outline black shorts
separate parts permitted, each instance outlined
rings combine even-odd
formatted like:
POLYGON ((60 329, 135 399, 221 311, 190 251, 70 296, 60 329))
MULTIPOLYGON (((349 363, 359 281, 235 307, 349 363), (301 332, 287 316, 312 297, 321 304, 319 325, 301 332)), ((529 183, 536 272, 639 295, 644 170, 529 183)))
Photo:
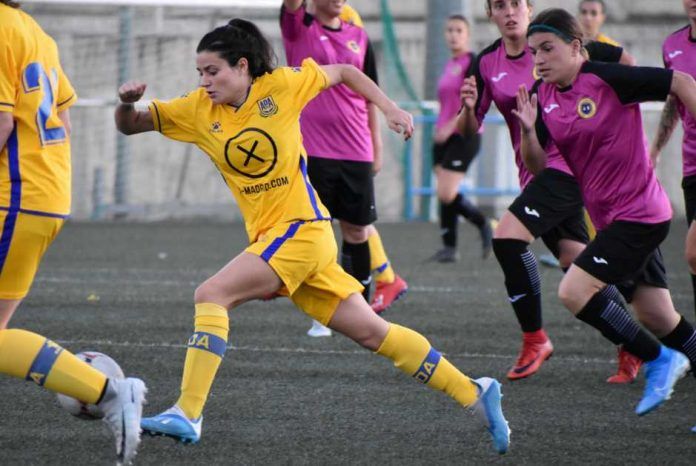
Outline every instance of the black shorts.
POLYGON ((480 150, 481 142, 481 136, 477 133, 472 136, 466 137, 455 133, 448 138, 443 144, 433 144, 433 165, 439 165, 443 168, 454 171, 461 172, 466 172, 473 160, 480 150))
POLYGON ((541 237, 548 248, 555 256, 559 256, 558 242, 564 238, 586 244, 590 241, 584 217, 583 204, 579 186, 574 177, 555 169, 549 168, 544 170, 534 177, 509 207, 510 212, 530 231, 535 238, 541 237))
POLYGON ((660 243, 668 236, 670 221, 654 224, 648 224, 624 221, 614 221, 605 229, 598 232, 595 238, 576 259, 574 263, 589 274, 605 283, 617 285, 629 303, 636 287, 641 284, 668 289, 665 265, 659 247, 660 243))
POLYGON ((362 162, 338 160, 308 156, 308 174, 311 183, 333 218, 339 219, 357 225, 366 226, 375 222, 377 218, 375 203, 372 167, 372 162, 362 162))
POLYGON ((682 183, 682 187, 684 196, 685 206, 685 211, 688 224, 690 226, 693 220, 696 213, 696 175, 692 175, 683 178, 682 183))

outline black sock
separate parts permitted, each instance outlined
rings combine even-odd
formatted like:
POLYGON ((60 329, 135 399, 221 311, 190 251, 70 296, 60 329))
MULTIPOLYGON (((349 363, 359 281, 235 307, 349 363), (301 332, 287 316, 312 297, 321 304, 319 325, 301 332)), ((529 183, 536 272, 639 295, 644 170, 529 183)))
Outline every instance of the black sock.
POLYGON ((341 262, 343 267, 348 273, 359 281, 365 288, 363 292, 364 299, 369 300, 371 280, 370 259, 370 254, 368 241, 356 244, 350 243, 343 241, 341 255, 341 262))
POLYGON ((625 350, 646 362, 655 360, 660 355, 660 344, 634 321, 626 309, 618 303, 607 298, 604 289, 594 295, 576 317, 592 326, 600 331, 602 335, 616 345, 622 344, 625 350))
POLYGON ((666 346, 679 351, 688 357, 691 364, 693 374, 696 378, 696 331, 692 325, 682 316, 679 323, 671 333, 661 338, 660 341, 666 346))
POLYGON ((513 308, 523 332, 533 332, 542 329, 542 317, 540 289, 541 282, 536 259, 532 252, 528 250, 528 243, 514 239, 493 239, 493 250, 505 276, 505 284, 510 302, 513 308))
MULTIPOLYGON (((696 275, 692 274, 691 275, 692 286, 694 298, 694 306, 695 316, 696 314, 696 275)), ((694 373, 696 374, 696 369, 694 369, 694 373)))
POLYGON ((480 228, 485 225, 486 219, 482 212, 476 207, 465 197, 461 194, 457 194, 457 195, 451 204, 457 209, 458 213, 475 225, 480 228))
POLYGON ((451 204, 446 204, 440 201, 440 219, 441 235, 444 246, 455 248, 457 244, 458 213, 456 208, 451 204))

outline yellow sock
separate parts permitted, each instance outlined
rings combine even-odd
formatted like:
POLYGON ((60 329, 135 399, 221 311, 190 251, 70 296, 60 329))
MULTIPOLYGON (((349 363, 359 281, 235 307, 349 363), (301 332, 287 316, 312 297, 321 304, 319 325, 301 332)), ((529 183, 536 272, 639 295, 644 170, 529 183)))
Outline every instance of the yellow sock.
POLYGON ((229 320, 227 310, 222 306, 211 303, 195 304, 195 313, 194 334, 189 338, 181 387, 181 395, 176 403, 190 419, 198 419, 201 414, 226 348, 229 329, 229 320))
POLYGON ((61 393, 78 399, 87 403, 95 403, 99 400, 106 382, 106 376, 102 373, 50 340, 37 334, 28 331, 17 329, 0 330, 0 372, 15 377, 33 381, 37 384, 55 392, 61 393))
POLYGON ((477 400, 478 389, 475 383, 461 372, 432 347, 426 338, 413 330, 394 324, 390 324, 390 328, 377 353, 394 361, 394 365, 402 371, 433 388, 444 392, 464 406, 470 406, 477 400))
POLYGON ((388 259, 382 243, 381 238, 376 228, 373 227, 368 238, 368 242, 370 253, 370 269, 376 272, 376 281, 391 283, 395 281, 395 275, 388 259))

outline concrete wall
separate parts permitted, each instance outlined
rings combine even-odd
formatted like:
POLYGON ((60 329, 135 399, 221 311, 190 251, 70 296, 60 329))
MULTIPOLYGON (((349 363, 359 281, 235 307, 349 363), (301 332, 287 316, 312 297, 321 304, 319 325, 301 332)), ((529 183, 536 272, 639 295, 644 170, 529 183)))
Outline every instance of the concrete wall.
MULTIPOLYGON (((141 217, 188 216, 198 213, 230 218, 238 216, 226 187, 206 157, 197 150, 153 134, 132 137, 127 140, 126 152, 130 161, 124 186, 128 203, 141 207, 133 213, 141 217)), ((276 10, 226 9, 139 8, 134 10, 133 33, 134 41, 130 62, 131 76, 150 83, 146 97, 170 98, 196 86, 197 77, 193 63, 196 43, 204 33, 232 17, 239 16, 253 19, 272 40, 282 63, 283 55, 276 10)), ((28 4, 24 6, 58 42, 65 68, 83 101, 90 99, 115 99, 120 66, 118 62, 119 12, 118 7, 52 6, 28 4)), ((74 109, 74 216, 87 219, 94 213, 95 199, 104 204, 113 204, 114 193, 116 138, 112 117, 113 107, 99 105, 92 107, 80 107, 74 109)), ((613 0, 609 2, 609 19, 604 32, 623 43, 642 65, 661 65, 660 49, 663 38, 686 22, 680 1, 636 0, 613 0)), ((417 91, 423 96, 425 87, 426 28, 424 19, 428 13, 428 2, 417 0, 391 0, 390 5, 396 20, 396 30, 403 61, 417 91)), ((398 219, 402 211, 403 174, 401 168, 402 145, 397 140, 385 133, 387 150, 384 170, 377 179, 377 194, 381 219, 398 219)), ((676 133, 660 166, 660 175, 677 207, 682 203, 678 182, 681 176, 679 145, 676 133)), ((382 26, 379 4, 376 0, 351 0, 352 4, 362 15, 382 63, 382 26)), ((474 0, 468 7, 473 13, 473 42, 477 51, 497 38, 496 30, 486 19, 483 0, 474 0)), ((486 134, 488 150, 510 150, 495 143, 506 139, 503 130, 492 128, 486 134)), ((553 6, 576 10, 576 1, 552 1, 536 0, 536 11, 553 6)), ((646 116, 647 133, 651 138, 659 115, 654 112, 646 116)), ((452 11, 467 11, 462 1, 452 1, 452 11)), ((388 91, 393 83, 383 81, 383 85, 388 91)))

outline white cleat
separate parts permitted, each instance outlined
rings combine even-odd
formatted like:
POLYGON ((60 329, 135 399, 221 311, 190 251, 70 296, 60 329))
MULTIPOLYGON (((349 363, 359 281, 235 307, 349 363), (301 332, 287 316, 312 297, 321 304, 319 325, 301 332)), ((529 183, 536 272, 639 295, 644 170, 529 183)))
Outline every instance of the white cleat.
POLYGON ((318 322, 319 321, 314 320, 311 328, 307 331, 307 335, 311 337, 328 337, 332 336, 332 330, 318 322))
POLYGON ((145 402, 145 397, 147 389, 143 381, 136 378, 127 378, 125 379, 109 379, 106 393, 99 405, 105 414, 104 421, 112 432, 115 438, 117 457, 117 464, 130 465, 135 456, 140 442, 140 423, 142 415, 142 407, 145 402))

